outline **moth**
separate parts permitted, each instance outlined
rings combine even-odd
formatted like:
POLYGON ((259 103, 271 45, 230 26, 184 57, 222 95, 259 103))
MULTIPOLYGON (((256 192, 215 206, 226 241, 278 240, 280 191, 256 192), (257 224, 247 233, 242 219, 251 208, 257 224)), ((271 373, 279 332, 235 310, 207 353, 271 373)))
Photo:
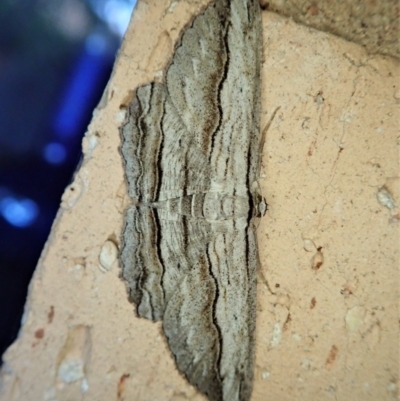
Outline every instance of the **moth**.
POLYGON ((127 120, 121 128, 122 148, 129 194, 133 204, 126 209, 121 256, 122 276, 127 284, 130 300, 135 303, 138 316, 162 323, 163 331, 178 368, 191 384, 213 401, 246 401, 251 397, 253 377, 256 304, 256 271, 259 261, 254 220, 264 211, 257 181, 260 167, 260 78, 262 43, 261 15, 258 0, 216 0, 200 13, 184 31, 166 70, 164 83, 153 82, 137 88, 135 98, 129 107, 127 120))

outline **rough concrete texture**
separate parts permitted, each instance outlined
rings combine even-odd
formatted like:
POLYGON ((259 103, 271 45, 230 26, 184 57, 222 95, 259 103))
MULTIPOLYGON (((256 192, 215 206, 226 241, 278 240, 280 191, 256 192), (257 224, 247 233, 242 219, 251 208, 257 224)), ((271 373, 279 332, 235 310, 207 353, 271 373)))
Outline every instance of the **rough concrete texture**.
POLYGON ((400 54, 399 26, 400 22, 400 4, 398 0, 324 0, 259 0, 264 8, 292 18, 296 21, 323 31, 329 32, 362 45, 371 53, 378 53, 390 55, 399 58, 400 54))
MULTIPOLYGON (((261 262, 258 290, 257 345, 253 401, 396 400, 398 395, 399 339, 398 312, 400 198, 398 152, 400 87, 398 62, 388 57, 370 56, 358 45, 305 27, 269 12, 264 12, 263 116, 262 127, 276 107, 280 108, 267 134, 260 182, 270 208, 258 227, 261 262)), ((160 80, 181 29, 202 7, 197 1, 140 2, 137 6, 112 76, 83 141, 84 159, 72 183, 65 191, 59 212, 31 283, 22 327, 18 338, 5 354, 1 376, 0 397, 2 401, 124 401, 204 400, 176 370, 158 324, 135 317, 133 305, 128 302, 124 284, 119 277, 118 250, 123 222, 122 213, 128 202, 123 174, 118 128, 124 119, 124 106, 132 99, 134 88, 156 78, 160 80)))

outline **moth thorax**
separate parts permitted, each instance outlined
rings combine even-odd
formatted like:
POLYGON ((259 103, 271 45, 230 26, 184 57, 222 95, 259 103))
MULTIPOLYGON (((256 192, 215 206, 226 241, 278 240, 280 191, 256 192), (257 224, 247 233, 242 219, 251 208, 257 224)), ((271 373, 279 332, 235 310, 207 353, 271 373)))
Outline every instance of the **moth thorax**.
POLYGON ((204 199, 203 210, 203 214, 206 219, 212 221, 219 220, 223 220, 243 217, 248 215, 249 209, 249 199, 245 197, 239 196, 234 196, 221 192, 208 192, 204 199))

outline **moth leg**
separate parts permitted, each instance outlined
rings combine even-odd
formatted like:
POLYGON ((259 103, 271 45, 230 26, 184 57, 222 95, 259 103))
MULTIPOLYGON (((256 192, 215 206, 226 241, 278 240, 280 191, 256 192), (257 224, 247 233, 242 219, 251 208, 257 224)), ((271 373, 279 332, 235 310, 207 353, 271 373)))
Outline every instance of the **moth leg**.
POLYGON ((280 106, 278 106, 274 111, 272 114, 272 115, 264 128, 261 133, 261 136, 259 144, 259 151, 258 149, 259 156, 258 160, 259 160, 258 172, 260 172, 262 156, 263 151, 265 143, 266 135, 267 132, 277 112, 280 108, 280 106))
MULTIPOLYGON (((261 188, 258 181, 260 174, 263 149, 265 144, 266 134, 277 112, 280 108, 280 105, 273 111, 272 115, 264 128, 261 133, 261 136, 259 144, 258 155, 258 164, 257 168, 258 174, 257 181, 252 183, 252 192, 260 195, 255 197, 257 199, 259 196, 260 200, 258 206, 258 212, 261 218, 266 212, 268 207, 265 199, 262 193, 261 188)), ((256 225, 257 229, 259 224, 259 219, 256 225)))
POLYGON ((260 282, 264 284, 270 294, 275 295, 276 295, 276 292, 272 290, 271 286, 270 285, 261 268, 261 263, 259 263, 257 267, 257 275, 260 282))

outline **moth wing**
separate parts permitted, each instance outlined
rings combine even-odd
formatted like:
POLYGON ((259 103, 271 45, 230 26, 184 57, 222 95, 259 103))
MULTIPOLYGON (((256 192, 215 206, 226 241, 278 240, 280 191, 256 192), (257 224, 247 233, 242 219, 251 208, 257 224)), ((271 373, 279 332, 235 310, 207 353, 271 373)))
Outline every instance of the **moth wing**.
POLYGON ((224 227, 212 227, 212 237, 204 249, 198 248, 189 252, 187 247, 181 247, 182 251, 191 262, 190 269, 177 281, 169 272, 171 265, 165 270, 164 287, 166 291, 166 302, 163 323, 164 331, 178 367, 185 375, 189 381, 212 400, 228 400, 232 401, 247 400, 251 394, 253 374, 253 357, 256 299, 256 271, 258 260, 255 235, 253 226, 240 229, 231 224, 224 227))
POLYGON ((181 216, 175 219, 165 218, 163 212, 145 207, 132 207, 128 210, 127 231, 135 244, 135 251, 125 253, 125 257, 134 255, 135 261, 124 261, 124 276, 134 277, 138 286, 134 292, 139 315, 154 320, 162 320, 165 334, 180 371, 184 373, 188 380, 212 400, 246 400, 251 393, 253 372, 254 331, 255 323, 256 271, 258 259, 254 226, 235 228, 237 223, 212 225, 204 220, 188 220, 181 216))
POLYGON ((193 20, 192 24, 185 30, 177 46, 172 60, 166 74, 166 85, 172 102, 188 132, 193 136, 198 145, 207 155, 212 147, 212 135, 217 130, 220 123, 220 105, 219 96, 220 86, 223 82, 228 56, 225 44, 225 36, 228 23, 229 8, 227 0, 222 0, 213 3, 201 14, 193 20))
POLYGON ((248 180, 252 183, 258 179, 260 129, 259 124, 261 91, 260 80, 262 37, 261 17, 258 1, 237 1, 218 1, 212 4, 194 20, 191 26, 186 29, 177 48, 166 75, 167 88, 172 102, 188 131, 192 134, 199 145, 206 153, 210 164, 211 180, 218 184, 228 185, 228 189, 233 193, 238 188, 241 194, 245 194, 248 180))
POLYGON ((163 266, 159 260, 157 240, 159 236, 158 229, 156 222, 157 217, 153 209, 143 206, 138 206, 132 205, 125 211, 125 227, 123 237, 123 245, 121 253, 122 269, 122 276, 126 281, 130 301, 134 302, 136 306, 138 315, 155 321, 162 319, 164 311, 164 293, 161 280, 163 272, 163 266))
MULTIPOLYGON (((164 268, 159 252, 161 241, 170 240, 169 248, 178 250, 178 255, 182 246, 179 240, 182 236, 186 239, 188 232, 182 224, 181 215, 171 215, 152 206, 152 202, 176 198, 209 190, 209 165, 202 151, 193 140, 193 136, 187 132, 168 95, 164 85, 154 83, 138 88, 135 100, 130 107, 127 121, 121 130, 123 138, 122 150, 129 187, 129 196, 138 203, 130 206, 125 215, 124 243, 122 248, 121 257, 123 267, 122 276, 127 281, 130 299, 135 302, 139 316, 154 320, 162 319, 164 307, 163 280, 164 268)), ((199 239, 194 241, 199 245, 205 242, 203 230, 198 230, 199 239)), ((189 235, 195 239, 196 232, 189 235)))

